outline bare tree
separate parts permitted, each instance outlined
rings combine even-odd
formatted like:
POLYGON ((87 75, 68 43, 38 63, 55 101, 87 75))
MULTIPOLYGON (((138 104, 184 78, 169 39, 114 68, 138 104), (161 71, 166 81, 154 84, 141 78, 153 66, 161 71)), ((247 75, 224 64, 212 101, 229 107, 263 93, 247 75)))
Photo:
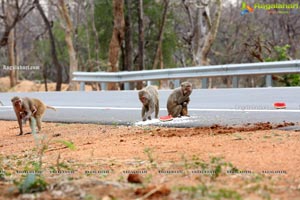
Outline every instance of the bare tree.
MULTIPOLYGON (((154 60, 153 69, 157 69, 158 61, 159 63, 159 59, 162 64, 162 51, 162 49, 161 51, 162 45, 163 35, 164 31, 165 23, 167 15, 169 4, 169 0, 164 0, 164 10, 162 16, 162 20, 161 25, 159 30, 158 39, 156 50, 155 56, 154 60)), ((161 64, 161 69, 162 67, 162 65, 161 64)))
MULTIPOLYGON (((216 2, 211 6, 211 1, 205 0, 197 0, 193 1, 189 0, 182 0, 183 5, 187 14, 189 21, 189 27, 185 27, 190 30, 183 34, 183 38, 186 43, 190 46, 190 50, 192 57, 193 62, 192 64, 196 66, 199 65, 209 65, 208 55, 215 40, 218 30, 221 15, 222 7, 222 0, 216 0, 212 2, 216 2), (214 12, 214 16, 212 19, 211 10, 215 10, 214 12), (216 8, 212 9, 213 5, 216 8)), ((212 87, 212 79, 210 78, 208 87, 212 87)))
MULTIPOLYGON (((119 69, 119 54, 122 43, 124 39, 124 30, 125 26, 124 15, 123 6, 124 8, 124 1, 122 0, 113 0, 113 6, 114 24, 112 36, 109 47, 109 63, 110 67, 111 67, 109 71, 114 72, 118 71, 119 69)), ((108 84, 108 89, 111 90, 117 90, 118 88, 116 84, 108 84)))
MULTIPOLYGON (((44 11, 40 4, 39 0, 35 0, 34 2, 45 24, 48 31, 50 44, 51 50, 51 55, 54 66, 56 66, 57 74, 57 80, 56 87, 56 91, 61 91, 62 79, 62 67, 58 60, 57 56, 57 52, 55 43, 55 39, 52 30, 52 26, 50 22, 46 16, 44 11)), ((45 83, 45 87, 47 88, 46 81, 45 83)), ((45 77, 44 77, 45 79, 47 78, 45 77)))
POLYGON ((8 42, 8 38, 11 30, 15 27, 17 23, 25 18, 34 8, 33 4, 32 4, 31 0, 22 0, 21 3, 17 0, 13 0, 9 1, 1 0, 1 7, 3 15, 0 15, 0 19, 3 20, 4 28, 4 32, 2 36, 0 38, 0 47, 2 46, 6 46, 8 42), (6 16, 6 14, 10 15, 11 16, 6 16), (6 10, 9 9, 11 10, 6 10))
POLYGON ((221 13, 222 7, 222 0, 216 0, 215 3, 216 8, 215 13, 213 20, 212 21, 209 6, 209 1, 205 0, 197 0, 196 2, 192 2, 187 0, 182 0, 184 6, 189 19, 189 26, 190 24, 189 31, 182 37, 186 42, 191 45, 191 49, 193 62, 193 65, 208 65, 209 63, 207 55, 210 51, 218 30, 221 13))
MULTIPOLYGON (((144 18, 143 9, 143 0, 138 0, 138 25, 139 29, 138 48, 138 70, 144 70, 144 21, 143 16, 144 18)), ((137 85, 137 89, 141 89, 143 88, 143 84, 142 82, 138 82, 137 85)))
MULTIPOLYGON (((23 0, 20 4, 19 0, 9 1, 1 0, 1 3, 2 15, 0 15, 0 19, 4 25, 4 31, 2 35, 0 35, 0 47, 5 46, 7 46, 8 56, 8 62, 10 66, 14 66, 17 64, 16 61, 17 56, 15 48, 16 44, 15 33, 14 29, 16 26, 18 22, 19 22, 26 17, 28 13, 32 11, 34 7, 30 1, 26 2, 23 0)), ((10 70, 10 86, 12 87, 16 85, 17 81, 17 73, 15 69, 10 70)))
POLYGON ((95 16, 95 2, 94 0, 90 0, 91 2, 90 1, 91 7, 91 12, 90 17, 91 15, 91 20, 92 28, 95 40, 95 49, 96 59, 96 63, 98 64, 100 63, 99 58, 100 47, 99 44, 99 38, 97 30, 96 31, 95 19, 94 14, 95 16))
MULTIPOLYGON (((133 69, 133 48, 132 31, 132 16, 131 18, 132 12, 132 7, 131 9, 132 4, 131 0, 125 0, 126 9, 125 18, 125 47, 124 70, 128 71, 132 71, 133 69)), ((134 84, 130 83, 130 89, 133 89, 133 85, 134 84)))
POLYGON ((65 32, 65 39, 67 46, 69 57, 69 84, 68 89, 69 91, 76 90, 76 82, 72 81, 73 76, 73 72, 77 71, 78 69, 78 62, 72 39, 73 39, 73 26, 70 15, 65 2, 64 0, 58 0, 58 4, 57 7, 59 11, 60 15, 64 22, 64 25, 62 22, 61 26, 64 28, 65 32))

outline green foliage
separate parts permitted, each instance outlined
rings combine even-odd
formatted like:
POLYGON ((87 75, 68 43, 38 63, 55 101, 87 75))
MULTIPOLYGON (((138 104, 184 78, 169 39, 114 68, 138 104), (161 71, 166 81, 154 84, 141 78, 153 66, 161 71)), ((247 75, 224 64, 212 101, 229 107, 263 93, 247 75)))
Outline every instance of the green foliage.
POLYGON ((209 165, 203 161, 199 159, 196 155, 193 155, 192 160, 191 162, 188 162, 188 158, 187 160, 183 154, 182 159, 184 161, 184 165, 185 169, 192 169, 196 168, 201 167, 202 171, 203 170, 207 169, 209 165))
POLYGON ((68 63, 69 56, 68 54, 67 45, 65 39, 65 33, 64 29, 60 26, 59 22, 55 22, 52 29, 55 39, 56 48, 57 52, 58 60, 63 64, 68 63))
POLYGON ((30 161, 27 163, 26 164, 24 168, 25 171, 37 171, 35 172, 41 171, 41 163, 34 161, 30 161))
POLYGON ((208 186, 207 186, 204 184, 196 186, 182 186, 177 188, 180 192, 187 193, 188 197, 192 199, 197 198, 204 197, 208 195, 209 190, 208 186))
POLYGON ((153 150, 149 148, 145 148, 144 151, 144 152, 147 156, 151 164, 152 163, 154 162, 153 154, 152 156, 153 153, 153 150))
POLYGON ((55 142, 63 144, 65 146, 71 150, 76 150, 76 147, 73 142, 62 140, 56 140, 55 142))
POLYGON ((284 46, 275 46, 274 48, 274 52, 275 54, 270 57, 264 60, 267 62, 278 61, 284 61, 289 59, 288 52, 288 51, 290 47, 290 45, 286 45, 284 46))
POLYGON ((196 186, 181 186, 176 189, 183 193, 190 199, 199 199, 203 198, 208 199, 213 199, 217 200, 228 199, 240 200, 242 199, 241 195, 237 192, 233 190, 223 188, 217 189, 208 186, 204 184, 196 186))
POLYGON ((18 187, 19 191, 21 194, 26 193, 33 193, 38 192, 45 191, 47 187, 47 184, 43 177, 41 175, 31 174, 27 174, 25 178, 19 182, 14 182, 17 187, 18 187))
POLYGON ((226 199, 230 199, 241 200, 242 198, 240 194, 238 192, 231 190, 223 188, 220 189, 211 193, 209 196, 210 197, 213 199, 218 200, 226 199))
MULTIPOLYGON (((112 1, 108 1, 98 0, 99 1, 95 1, 95 16, 94 14, 95 20, 95 25, 98 32, 99 38, 98 42, 101 48, 100 54, 100 58, 104 60, 108 60, 108 56, 109 44, 112 36, 113 26, 113 18, 112 1)), ((91 45, 91 49, 94 49, 95 45, 95 39, 91 38, 90 45, 91 45)))
MULTIPOLYGON (((145 53, 146 57, 145 64, 146 69, 152 69, 153 64, 158 43, 158 38, 159 32, 162 22, 164 6, 163 2, 157 3, 150 0, 144 0, 144 11, 145 15, 150 22, 145 24, 145 41, 147 44, 147 48, 145 48, 145 53)), ((164 68, 170 68, 176 66, 173 56, 177 49, 177 42, 178 38, 174 30, 174 16, 169 7, 165 23, 163 36, 162 47, 162 52, 164 68)))
POLYGON ((214 180, 222 174, 222 171, 224 174, 224 170, 228 170, 232 172, 236 172, 239 170, 230 163, 226 162, 224 162, 222 158, 216 157, 212 157, 211 159, 210 166, 211 170, 215 173, 212 174, 212 180, 214 180))
POLYGON ((5 178, 6 173, 4 169, 3 162, 4 159, 3 158, 1 154, 0 156, 0 180, 4 180, 5 178))
MULTIPOLYGON (((290 49, 290 45, 286 45, 282 46, 276 46, 274 47, 275 55, 271 56, 264 60, 268 62, 277 61, 282 61, 289 60, 288 50, 290 49)), ((290 74, 286 75, 283 75, 282 78, 281 82, 283 82, 285 86, 299 86, 300 84, 300 75, 298 74, 290 74)))

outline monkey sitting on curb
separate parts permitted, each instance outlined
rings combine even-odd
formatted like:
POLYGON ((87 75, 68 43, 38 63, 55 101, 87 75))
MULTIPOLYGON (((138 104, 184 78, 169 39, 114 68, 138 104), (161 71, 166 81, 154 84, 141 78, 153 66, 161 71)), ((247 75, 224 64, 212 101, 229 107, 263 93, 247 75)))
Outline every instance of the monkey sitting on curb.
POLYGON ((170 95, 167 101, 167 105, 168 115, 170 115, 173 117, 189 116, 188 114, 188 110, 187 106, 190 101, 189 95, 190 96, 192 92, 192 84, 189 82, 183 82, 182 84, 181 82, 181 87, 175 89, 170 95))
POLYGON ((19 136, 23 134, 23 123, 25 124, 28 119, 31 125, 31 122, 30 117, 34 117, 36 121, 38 129, 39 132, 41 129, 42 118, 47 108, 48 109, 56 110, 54 107, 48 106, 44 104, 41 100, 34 98, 30 98, 26 97, 22 98, 16 96, 11 99, 11 100, 18 122, 20 130, 19 136))
POLYGON ((155 87, 154 87, 150 85, 143 89, 139 91, 138 95, 139 97, 139 99, 143 105, 142 106, 142 120, 145 121, 148 119, 151 120, 151 115, 155 110, 155 118, 158 118, 159 108, 159 102, 158 93, 155 87))

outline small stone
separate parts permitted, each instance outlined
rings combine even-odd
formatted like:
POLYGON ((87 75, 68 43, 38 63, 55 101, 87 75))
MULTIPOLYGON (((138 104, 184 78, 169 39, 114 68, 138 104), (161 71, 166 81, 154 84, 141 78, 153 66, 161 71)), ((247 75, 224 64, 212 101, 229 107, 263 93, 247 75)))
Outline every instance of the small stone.
POLYGON ((138 174, 129 174, 127 180, 128 182, 133 183, 142 183, 142 177, 138 174))

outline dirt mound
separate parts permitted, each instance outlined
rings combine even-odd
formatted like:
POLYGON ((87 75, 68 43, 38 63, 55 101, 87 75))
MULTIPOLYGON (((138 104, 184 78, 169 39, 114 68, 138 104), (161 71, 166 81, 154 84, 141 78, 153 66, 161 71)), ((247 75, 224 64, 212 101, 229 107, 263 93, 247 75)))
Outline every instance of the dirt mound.
POLYGON ((4 77, 0 78, 0 92, 7 92, 8 91, 10 86, 10 82, 9 77, 4 77))
MULTIPOLYGON (((4 78, 0 78, 0 92, 39 92, 46 91, 44 83, 41 82, 41 83, 33 81, 25 80, 19 81, 17 85, 15 87, 11 88, 10 87, 10 82, 9 77, 2 77, 4 78)), ((56 83, 47 83, 48 91, 56 91, 56 83)), ((62 84, 61 92, 62 91, 67 91, 68 85, 69 84, 62 84)), ((92 91, 92 87, 90 85, 86 85, 85 90, 86 91, 92 91)), ((77 90, 79 90, 79 83, 77 86, 77 90)))
POLYGON ((151 132, 155 135, 157 135, 163 137, 188 137, 198 135, 209 135, 224 134, 228 134, 238 132, 246 132, 262 130, 270 130, 276 128, 284 127, 289 126, 293 126, 294 124, 295 123, 284 122, 280 124, 273 125, 269 122, 265 122, 267 123, 262 123, 248 124, 241 126, 236 127, 230 126, 221 126, 216 124, 212 126, 208 127, 185 128, 182 128, 184 129, 179 128, 161 129, 159 128, 151 132))

